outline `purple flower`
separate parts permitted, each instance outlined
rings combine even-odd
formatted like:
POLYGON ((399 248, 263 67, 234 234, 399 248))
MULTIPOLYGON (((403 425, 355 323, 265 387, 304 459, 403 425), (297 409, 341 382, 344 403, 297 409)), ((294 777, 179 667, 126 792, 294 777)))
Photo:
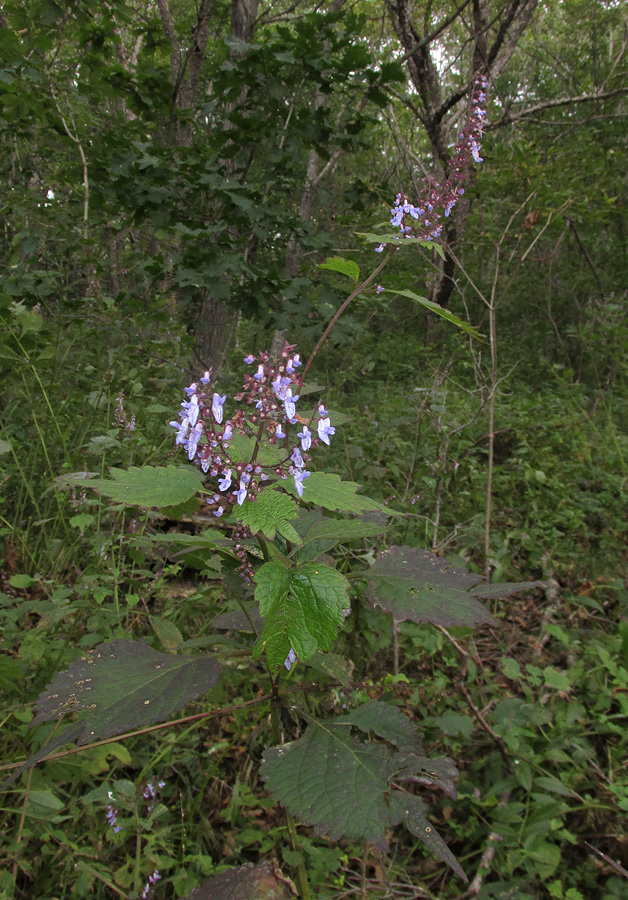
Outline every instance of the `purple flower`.
POLYGON ((220 506, 218 509, 213 512, 213 515, 218 518, 222 516, 224 512, 224 507, 220 506))
POLYGON ((375 248, 375 252, 380 253, 385 249, 385 243, 381 243, 378 247, 375 248))
POLYGON ((231 423, 228 422, 225 427, 222 437, 222 442, 226 442, 230 441, 233 435, 233 429, 231 423))
POLYGON ((301 366, 302 364, 300 358, 300 354, 295 352, 292 363, 295 368, 301 366))
POLYGON ((304 468, 305 464, 300 451, 298 447, 295 447, 290 458, 294 464, 294 466, 300 469, 304 468))
POLYGON ((285 439, 286 435, 284 431, 283 433, 281 422, 276 425, 275 436, 279 439, 285 439))
POLYGON ((200 464, 202 470, 206 475, 209 470, 211 462, 210 458, 209 457, 202 459, 200 464))
POLYGON ((223 473, 222 478, 219 482, 219 489, 225 493, 231 486, 232 482, 231 473, 231 469, 229 468, 226 473, 223 473))
POLYGON ((295 417, 296 413, 296 409, 295 402, 299 399, 298 395, 293 397, 292 390, 288 388, 285 395, 284 402, 285 412, 287 417, 291 422, 295 417))
POLYGON ((204 374, 201 378, 201 383, 205 384, 209 383, 211 375, 210 370, 205 370, 204 374))
POLYGON ((312 434, 307 425, 304 425, 302 431, 298 433, 298 437, 301 439, 301 443, 303 451, 306 452, 310 449, 312 442, 312 434))
POLYGON ((257 380, 259 381, 263 379, 264 375, 264 366, 260 363, 256 372, 253 377, 257 380))
POLYGON ((248 356, 244 358, 244 363, 248 364, 252 364, 254 362, 255 358, 252 354, 249 354, 248 356))
POLYGON ((287 670, 290 671, 292 667, 296 662, 297 658, 293 648, 290 648, 289 653, 284 663, 287 670))
POLYGON ((291 383, 290 379, 284 376, 278 376, 272 383, 273 390, 278 399, 283 400, 285 399, 288 387, 291 383))
POLYGON ((188 452, 188 456, 189 460, 193 460, 196 453, 198 444, 203 431, 202 424, 199 423, 193 428, 191 430, 187 441, 186 448, 188 452))
POLYGON ((174 421, 170 421, 169 425, 177 429, 176 442, 177 445, 186 443, 185 442, 189 426, 189 420, 186 416, 181 423, 174 421))
POLYGON ((200 410, 198 402, 198 396, 194 393, 188 403, 183 402, 181 405, 187 411, 186 415, 191 425, 195 427, 200 410))
POLYGON ((300 497, 303 497, 303 493, 304 487, 303 483, 305 479, 309 477, 311 473, 303 469, 295 469, 294 467, 290 467, 290 474, 292 474, 294 478, 295 489, 300 497))
POLYGON ((376 292, 378 295, 384 291, 385 290, 382 285, 377 285, 376 292))
POLYGON ((184 392, 188 395, 186 396, 192 396, 196 391, 197 387, 197 383, 193 383, 189 386, 184 388, 184 392))
POLYGON ((249 480, 248 476, 242 474, 240 481, 239 490, 231 492, 236 496, 238 505, 241 506, 246 498, 248 493, 248 489, 247 487, 249 480))
POLYGON ((221 397, 218 393, 214 393, 212 400, 212 412, 215 419, 219 425, 222 421, 223 417, 223 405, 226 399, 226 394, 221 397))
POLYGON ((318 420, 317 427, 318 436, 325 444, 330 445, 329 437, 335 434, 335 428, 330 425, 330 417, 325 417, 318 420))

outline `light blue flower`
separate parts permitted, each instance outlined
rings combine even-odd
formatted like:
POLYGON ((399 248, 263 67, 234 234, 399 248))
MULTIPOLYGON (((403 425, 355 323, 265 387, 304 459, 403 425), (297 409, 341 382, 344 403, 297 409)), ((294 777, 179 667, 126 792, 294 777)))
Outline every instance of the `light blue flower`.
POLYGON ((189 396, 192 396, 196 391, 197 387, 197 383, 193 383, 189 386, 184 388, 184 392, 189 396))
POLYGON ((304 452, 306 452, 311 448, 312 440, 312 433, 309 429, 307 425, 304 425, 302 431, 298 433, 298 436, 301 440, 301 445, 304 452))
POLYGON ((186 445, 189 460, 192 461, 196 453, 198 444, 203 432, 202 424, 199 423, 191 429, 186 445))
POLYGON ((192 426, 195 426, 198 419, 200 408, 198 402, 198 397, 195 393, 187 404, 184 402, 180 405, 187 411, 186 414, 192 426))
POLYGON ((248 476, 242 475, 240 482, 239 490, 231 492, 236 496, 238 505, 241 506, 246 498, 248 493, 248 487, 247 487, 249 480, 248 476))
POLYGON ((232 482, 231 473, 231 469, 228 469, 226 473, 223 473, 222 478, 219 482, 219 489, 225 493, 231 486, 232 482))
POLYGON ((291 474, 293 475, 294 479, 295 488, 299 496, 299 497, 303 497, 303 493, 304 487, 303 483, 305 479, 309 477, 311 473, 303 469, 296 469, 291 466, 291 474))
POLYGON ((297 658, 293 648, 290 648, 289 653, 284 663, 287 670, 290 671, 292 667, 296 662, 297 658))
POLYGON ((233 435, 233 429, 231 423, 228 422, 225 427, 222 437, 223 443, 230 441, 233 435))
POLYGON ((260 363, 256 372, 253 377, 257 380, 259 381, 263 379, 264 375, 264 366, 260 363))
POLYGON ((288 388, 284 400, 284 404, 285 412, 287 417, 290 421, 294 420, 296 413, 296 408, 295 404, 299 397, 298 395, 293 397, 291 388, 288 388))
POLYGON ((223 405, 226 399, 226 394, 221 397, 218 393, 214 393, 212 400, 212 412, 215 419, 219 425, 222 421, 223 417, 223 405))
POLYGON ((329 437, 335 434, 335 428, 330 425, 330 417, 325 417, 318 420, 317 427, 318 436, 325 444, 330 445, 329 437))
POLYGON ((248 355, 248 356, 244 358, 244 363, 248 364, 252 364, 255 360, 255 357, 251 354, 248 355))
POLYGON ((305 464, 300 451, 298 447, 295 447, 290 458, 296 467, 300 469, 304 468, 305 464))
POLYGON ((201 383, 205 384, 209 383, 211 376, 211 370, 206 370, 201 378, 201 383))
POLYGON ((181 423, 174 421, 170 421, 169 425, 177 429, 176 441, 176 445, 183 444, 185 443, 188 430, 189 426, 189 420, 186 416, 181 423))
POLYGON ((279 439, 285 439, 286 435, 282 428, 281 422, 276 425, 275 436, 279 439))

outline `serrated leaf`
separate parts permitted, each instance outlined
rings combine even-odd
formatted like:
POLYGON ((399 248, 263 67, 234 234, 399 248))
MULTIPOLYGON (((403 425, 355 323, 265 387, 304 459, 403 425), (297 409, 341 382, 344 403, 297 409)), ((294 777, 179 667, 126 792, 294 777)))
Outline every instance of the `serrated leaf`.
MULTIPOLYGON (((313 472, 304 483, 303 501, 312 503, 332 511, 338 510, 359 513, 371 511, 384 511, 388 515, 400 515, 400 514, 367 497, 358 496, 356 492, 362 487, 358 484, 351 482, 343 482, 337 474, 320 472, 313 472)), ((291 480, 284 483, 283 487, 291 493, 296 496, 296 490, 291 480)))
POLYGON ((414 548, 394 546, 382 552, 376 562, 365 574, 368 584, 367 594, 372 603, 391 613, 399 621, 428 622, 444 626, 471 626, 479 624, 495 624, 494 618, 475 598, 468 590, 480 580, 479 576, 453 566, 448 560, 428 551, 414 548))
POLYGON ((272 860, 258 864, 248 863, 223 872, 208 879, 186 896, 185 900, 292 900, 293 896, 287 881, 283 876, 279 878, 272 860))
MULTIPOLYGON (((399 775, 403 776, 410 757, 377 742, 362 742, 353 737, 343 721, 319 721, 312 719, 303 737, 289 744, 267 750, 264 754, 260 774, 269 792, 294 815, 317 832, 334 840, 344 837, 353 840, 363 838, 386 850, 385 829, 402 822, 424 840, 414 829, 422 826, 429 848, 465 879, 464 873, 444 843, 423 817, 425 806, 419 798, 402 792, 394 787, 399 775)), ((366 712, 366 718, 378 718, 374 708, 366 712)))
POLYGON ((261 531, 270 540, 274 539, 277 528, 298 516, 298 507, 292 498, 285 493, 270 489, 267 489, 260 493, 255 501, 245 500, 241 507, 234 509, 233 516, 248 527, 253 535, 261 531))
POLYGON ((474 327, 460 319, 449 311, 438 304, 425 298, 420 296, 409 290, 390 290, 386 289, 385 292, 395 294, 406 298, 418 303, 437 315, 445 319, 458 327, 466 333, 478 339, 482 339, 482 335, 474 327))
POLYGON ((320 268, 339 272, 347 276, 357 283, 360 276, 360 271, 359 267, 354 261, 345 259, 340 257, 328 257, 324 263, 319 265, 320 268))
POLYGON ((307 661, 317 650, 329 650, 331 645, 344 621, 343 610, 349 606, 347 594, 348 582, 341 573, 323 564, 308 562, 288 569, 280 561, 274 560, 264 564, 258 571, 255 577, 256 588, 255 595, 265 624, 254 654, 257 658, 265 651, 270 668, 275 668, 283 664, 291 647, 302 661, 307 661))
MULTIPOLYGON (((30 725, 59 718, 67 712, 83 714, 79 722, 72 726, 72 740, 77 736, 79 746, 162 721, 214 686, 221 674, 221 666, 211 657, 174 656, 157 652, 145 643, 118 639, 108 644, 101 644, 72 663, 69 668, 56 676, 35 703, 36 714, 30 725)), ((50 744, 39 754, 50 751, 50 744)))
POLYGON ((178 506, 192 497, 202 486, 202 474, 197 470, 190 467, 180 468, 170 465, 166 467, 147 466, 142 468, 132 467, 126 470, 110 468, 111 480, 99 478, 83 481, 86 486, 95 490, 99 493, 125 505, 145 507, 159 507, 178 506))
POLYGON ((370 521, 365 521, 360 518, 350 519, 335 519, 319 516, 309 527, 303 539, 303 544, 322 539, 333 541, 333 543, 343 542, 355 539, 378 536, 387 530, 388 525, 370 521))
POLYGON ((370 700, 338 719, 339 723, 346 722, 357 727, 366 732, 372 732, 392 743, 400 749, 423 756, 423 750, 416 733, 416 726, 396 707, 382 701, 370 700))

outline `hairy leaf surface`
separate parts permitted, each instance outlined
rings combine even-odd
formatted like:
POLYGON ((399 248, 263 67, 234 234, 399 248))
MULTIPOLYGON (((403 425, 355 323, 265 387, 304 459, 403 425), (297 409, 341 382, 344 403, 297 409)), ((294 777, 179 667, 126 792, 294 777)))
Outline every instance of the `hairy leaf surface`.
POLYGON ((400 621, 428 622, 445 626, 471 626, 479 624, 495 624, 494 618, 468 590, 480 581, 480 576, 468 572, 464 569, 454 567, 448 560, 428 551, 414 548, 394 546, 382 552, 376 562, 365 574, 368 584, 368 595, 373 605, 377 605, 400 621))
POLYGON ((344 621, 342 610, 349 606, 347 594, 348 582, 341 573, 323 564, 308 562, 288 569, 276 559, 263 565, 258 571, 255 578, 256 586, 255 596, 259 603, 260 613, 264 620, 264 628, 255 652, 257 658, 265 651, 270 666, 274 668, 284 663, 291 646, 301 660, 308 660, 317 650, 328 650, 344 621))
POLYGON ((249 863, 230 869, 208 879, 188 894, 185 900, 290 900, 293 896, 286 879, 279 877, 281 873, 276 872, 275 867, 272 861, 267 861, 256 865, 249 863))
POLYGON ((312 719, 303 737, 291 744, 269 749, 264 753, 261 776, 272 795, 302 821, 333 840, 343 837, 353 840, 363 838, 386 850, 385 829, 402 822, 466 881, 466 876, 440 837, 423 816, 425 806, 419 798, 399 790, 396 784, 420 773, 420 781, 429 784, 439 784, 437 769, 458 774, 450 760, 429 760, 421 755, 396 750, 381 742, 361 741, 351 733, 351 726, 370 731, 387 734, 393 743, 421 749, 415 731, 399 710, 384 703, 373 701, 339 719, 322 721, 312 719))
MULTIPOLYGON (((241 507, 234 509, 234 516, 250 529, 252 534, 256 534, 261 531, 268 539, 274 539, 276 530, 285 531, 285 527, 289 520, 297 518, 298 508, 294 500, 285 493, 270 489, 267 489, 260 493, 255 501, 245 500, 241 507)), ((299 537, 292 527, 291 532, 298 542, 299 537)))
POLYGON ((176 506, 186 501, 202 488, 202 473, 192 467, 178 468, 173 465, 163 467, 146 466, 141 468, 131 467, 127 470, 110 468, 111 479, 96 478, 82 481, 84 485, 113 500, 130 506, 151 507, 160 507, 176 506))
MULTIPOLYGON (((400 515, 400 514, 367 497, 357 495, 360 485, 353 482, 343 482, 336 473, 313 472, 304 483, 304 491, 303 500, 312 503, 329 510, 339 510, 349 512, 360 513, 372 511, 384 511, 388 515, 400 515)), ((284 484, 285 489, 296 496, 296 490, 290 480, 284 484)))
POLYGON ((58 674, 39 696, 35 704, 36 713, 31 725, 60 718, 66 712, 85 713, 81 720, 82 730, 77 744, 82 745, 164 720, 215 685, 221 672, 220 664, 210 657, 177 656, 158 652, 145 643, 119 639, 100 645, 71 664, 68 669, 58 674))

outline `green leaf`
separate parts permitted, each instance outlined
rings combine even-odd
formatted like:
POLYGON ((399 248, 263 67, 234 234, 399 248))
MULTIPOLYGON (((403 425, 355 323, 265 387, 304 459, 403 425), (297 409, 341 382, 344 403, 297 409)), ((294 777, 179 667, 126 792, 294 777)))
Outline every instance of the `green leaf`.
POLYGON ((481 584, 473 588, 472 594, 483 599, 499 599, 530 589, 547 587, 547 583, 542 581, 530 581, 532 582, 508 583, 498 583, 490 585, 481 584))
POLYGON ((329 650, 331 645, 344 621, 343 610, 349 606, 347 594, 348 583, 344 576, 329 566, 311 562, 288 569, 280 561, 274 560, 263 565, 258 571, 255 578, 256 586, 255 596, 259 603, 260 613, 264 620, 264 627, 255 651, 256 659, 265 651, 271 669, 282 665, 292 647, 299 658, 306 662, 317 650, 329 650))
MULTIPOLYGON (((241 507, 234 509, 233 516, 249 528, 253 535, 261 531, 269 539, 274 539, 276 530, 291 519, 295 519, 298 515, 298 506, 287 494, 276 490, 267 489, 260 493, 255 501, 245 500, 241 507)), ((292 530, 298 541, 298 534, 292 530)))
POLYGON ((391 613, 399 621, 429 622, 443 626, 470 626, 478 624, 495 624, 494 617, 467 591, 480 580, 480 576, 453 567, 449 561, 425 550, 394 546, 382 552, 376 562, 365 574, 368 584, 367 594, 372 603, 391 613))
POLYGON ((318 651, 307 661, 307 665, 338 682, 344 686, 350 686, 354 667, 353 662, 345 657, 340 656, 332 652, 324 653, 318 651))
POLYGON ((127 470, 110 468, 111 480, 98 478, 82 481, 86 486, 92 488, 102 495, 129 506, 152 507, 161 507, 176 506, 186 501, 202 488, 202 473, 191 467, 180 468, 170 465, 166 467, 147 466, 142 468, 131 467, 127 470))
POLYGON ((359 267, 354 261, 345 259, 340 257, 328 257, 324 263, 319 265, 320 268, 339 272, 347 276, 357 283, 360 276, 360 271, 359 267))
POLYGON ((181 647, 184 641, 182 634, 176 626, 168 620, 157 616, 150 616, 151 625, 157 637, 162 645, 168 652, 172 652, 181 647))
POLYGON ((402 713, 400 709, 388 703, 371 700, 345 715, 338 721, 347 722, 358 727, 365 732, 372 732, 392 743, 400 749, 422 756, 423 750, 417 737, 416 728, 407 716, 402 713))
POLYGON ((80 720, 58 734, 34 755, 6 782, 5 786, 52 751, 66 743, 76 740, 80 746, 162 721, 213 687, 220 676, 221 666, 211 657, 174 656, 157 652, 144 643, 118 639, 108 644, 101 644, 72 663, 69 668, 56 676, 35 703, 35 715, 30 726, 60 718, 68 712, 79 713, 80 720))
POLYGON ((401 238, 400 232, 379 234, 371 233, 355 233, 360 237, 364 238, 367 243, 379 243, 390 244, 396 248, 401 247, 414 247, 419 246, 431 250, 435 250, 442 259, 445 259, 443 247, 439 244, 429 240, 417 238, 401 238))
POLYGON ((11 445, 9 441, 4 440, 0 440, 0 455, 6 454, 7 453, 11 451, 11 445))
MULTIPOLYGON (((425 806, 419 798, 396 790, 394 786, 397 780, 407 778, 412 771, 425 771, 425 765, 434 762, 399 752, 380 742, 362 742, 351 735, 351 724, 346 716, 336 721, 320 721, 311 719, 304 736, 293 743, 267 750, 264 754, 260 774, 271 794, 294 815, 321 835, 328 835, 333 841, 343 837, 353 840, 364 838, 385 851, 387 846, 384 829, 403 822, 462 877, 467 878, 444 843, 423 817, 425 806), (417 832, 422 828, 427 840, 417 832)), ((371 723, 372 729, 389 730, 392 724, 392 736, 399 736, 399 724, 390 722, 383 724, 380 707, 386 704, 374 703, 362 716, 362 724, 371 723)), ((353 714, 357 721, 361 717, 357 709, 353 714)), ((406 729, 401 727, 404 742, 406 729)))
POLYGON ((388 290, 387 288, 384 292, 398 295, 414 301, 423 306, 435 314, 454 324, 466 333, 476 338, 481 340, 483 336, 474 327, 463 321, 438 304, 418 295, 411 291, 407 290, 388 290))
POLYGON ((37 580, 26 574, 16 574, 10 578, 9 583, 11 587, 22 590, 30 587, 37 580))
MULTIPOLYGON (((401 513, 391 510, 379 503, 367 497, 358 496, 356 492, 360 489, 361 485, 351 482, 342 482, 339 475, 331 473, 315 472, 304 482, 304 491, 303 500, 333 511, 338 510, 357 513, 373 511, 384 511, 388 515, 401 515, 401 513)), ((296 497, 296 490, 290 480, 282 486, 296 497)))
POLYGON ((324 540, 334 544, 360 538, 373 537, 383 533, 389 526, 385 523, 379 523, 375 521, 366 521, 361 518, 345 519, 329 518, 312 512, 310 521, 303 537, 303 543, 307 544, 313 541, 324 540))
POLYGON ((50 819, 59 813, 64 807, 64 803, 50 790, 33 790, 29 792, 26 809, 26 816, 39 819, 50 819))
POLYGON ((257 864, 248 863, 222 872, 206 880, 183 899, 185 900, 292 900, 293 895, 288 882, 280 876, 272 860, 257 864))

